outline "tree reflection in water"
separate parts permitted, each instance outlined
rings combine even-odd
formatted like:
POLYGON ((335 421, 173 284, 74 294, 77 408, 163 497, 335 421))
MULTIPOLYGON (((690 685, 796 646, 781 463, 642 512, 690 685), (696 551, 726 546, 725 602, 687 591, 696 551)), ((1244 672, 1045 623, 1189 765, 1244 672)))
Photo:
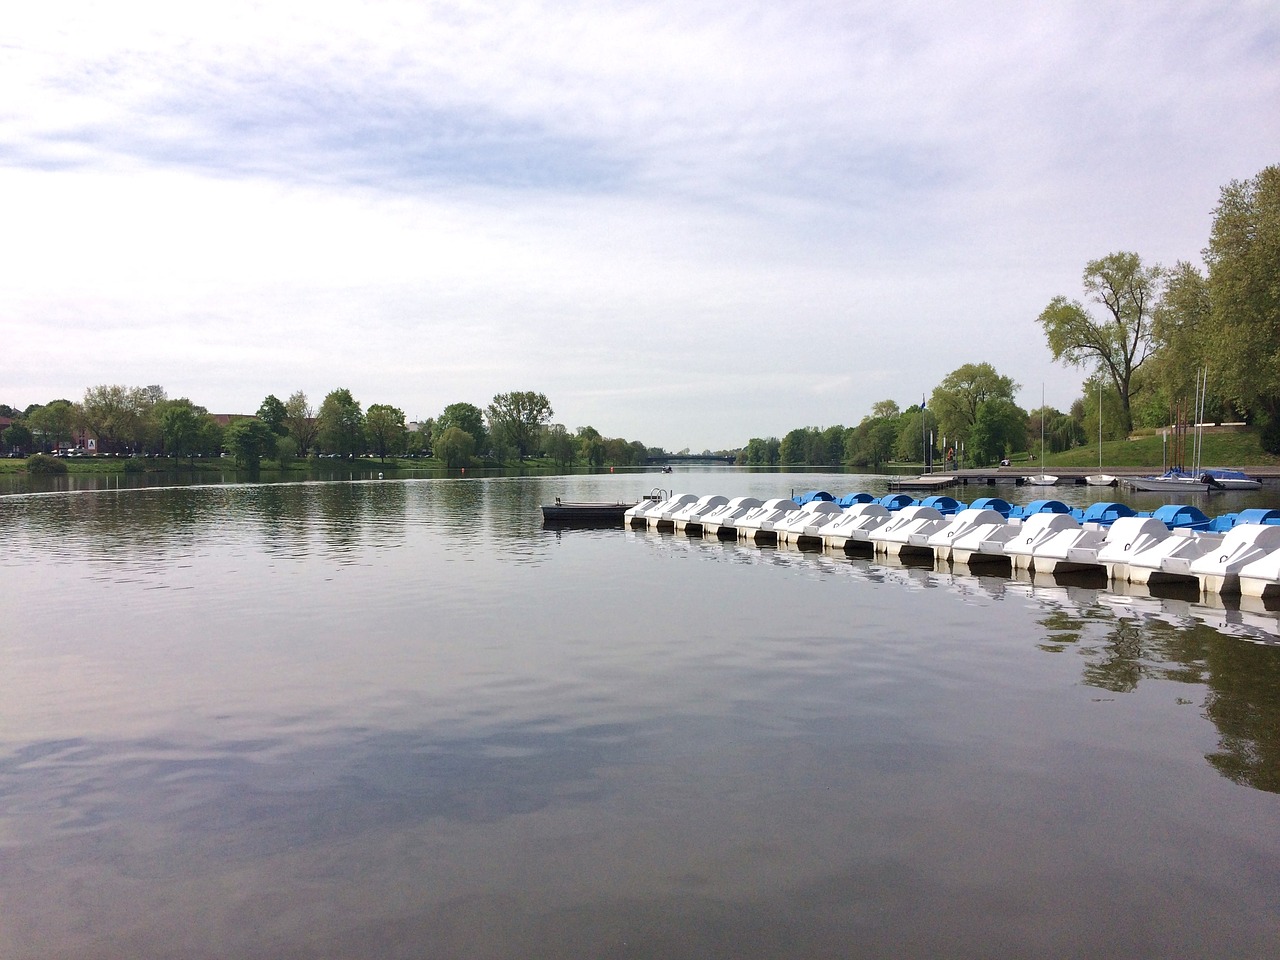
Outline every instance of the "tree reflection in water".
POLYGON ((1220 749, 1205 758, 1223 776, 1236 783, 1280 794, 1280 646, 1224 634, 1196 617, 1165 619, 1139 612, 1119 613, 1095 591, 1070 591, 1062 594, 1065 602, 1055 603, 1040 621, 1047 638, 1039 646, 1047 652, 1075 650, 1085 658, 1082 681, 1092 687, 1121 694, 1134 692, 1143 680, 1153 679, 1204 687, 1203 715, 1217 727, 1220 749))

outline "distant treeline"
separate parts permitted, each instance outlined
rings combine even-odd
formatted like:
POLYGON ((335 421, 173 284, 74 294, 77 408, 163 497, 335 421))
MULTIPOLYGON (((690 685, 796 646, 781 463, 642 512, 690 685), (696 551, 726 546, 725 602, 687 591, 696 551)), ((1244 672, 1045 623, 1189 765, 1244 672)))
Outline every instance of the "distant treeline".
POLYGON ((464 402, 450 404, 436 417, 410 424, 401 408, 375 403, 364 409, 347 388, 334 389, 316 408, 301 390, 283 400, 268 394, 254 414, 214 414, 187 398, 170 399, 162 386, 101 385, 87 389, 81 401, 59 399, 18 410, 0 403, 0 440, 9 454, 58 453, 208 458, 227 453, 249 468, 267 458, 283 462, 306 457, 431 456, 452 468, 477 462, 505 462, 546 455, 565 467, 581 462, 594 466, 643 464, 652 452, 638 441, 605 437, 591 425, 572 432, 552 422, 553 408, 545 395, 531 390, 496 394, 485 408, 464 402))

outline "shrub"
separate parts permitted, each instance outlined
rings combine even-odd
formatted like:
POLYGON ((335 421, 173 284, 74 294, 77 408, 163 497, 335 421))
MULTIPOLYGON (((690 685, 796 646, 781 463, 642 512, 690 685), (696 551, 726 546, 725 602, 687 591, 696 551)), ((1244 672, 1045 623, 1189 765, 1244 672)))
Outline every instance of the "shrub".
POLYGON ((67 470, 66 463, 57 458, 43 454, 37 454, 28 458, 26 462, 26 469, 29 474, 43 475, 60 474, 65 474, 67 470))
POLYGON ((144 472, 145 466, 143 460, 136 458, 130 458, 125 461, 123 469, 125 473, 131 474, 144 472))
POLYGON ((1260 442, 1265 453, 1280 454, 1280 416, 1273 416, 1262 428, 1260 436, 1260 442))

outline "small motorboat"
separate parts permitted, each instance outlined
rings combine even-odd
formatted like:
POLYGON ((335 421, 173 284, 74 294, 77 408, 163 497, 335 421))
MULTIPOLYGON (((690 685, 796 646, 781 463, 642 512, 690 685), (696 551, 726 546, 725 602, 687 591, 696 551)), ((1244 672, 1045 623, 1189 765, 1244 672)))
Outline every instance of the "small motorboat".
POLYGON ((636 502, 569 502, 556 498, 554 504, 543 504, 541 508, 545 526, 621 526, 626 512, 636 506, 636 502))
POLYGON ((1190 492, 1208 492, 1214 488, 1205 474, 1198 475, 1174 469, 1158 476, 1136 477, 1126 478, 1125 485, 1132 490, 1154 492, 1167 491, 1190 492))
MULTIPOLYGON (((629 512, 641 506, 651 508, 669 498, 668 491, 656 488, 637 501, 615 501, 580 502, 564 501, 557 496, 553 504, 542 504, 541 509, 545 526, 568 527, 572 526, 583 527, 623 525, 629 512)), ((693 500, 692 495, 684 495, 693 500)))
POLYGON ((1241 471, 1228 469, 1211 468, 1204 471, 1209 483, 1225 490, 1247 490, 1260 489, 1262 485, 1261 481, 1249 477, 1241 471))

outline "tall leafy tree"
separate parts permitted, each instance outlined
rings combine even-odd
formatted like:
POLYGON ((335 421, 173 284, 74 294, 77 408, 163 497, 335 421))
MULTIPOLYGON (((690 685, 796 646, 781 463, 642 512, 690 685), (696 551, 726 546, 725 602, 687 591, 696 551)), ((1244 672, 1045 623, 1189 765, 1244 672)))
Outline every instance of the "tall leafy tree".
POLYGON ((588 425, 578 428, 576 435, 576 440, 579 452, 589 465, 597 468, 603 466, 607 452, 604 438, 597 429, 592 426, 588 425))
POLYGON ((194 404, 187 397, 173 400, 166 400, 157 405, 157 419, 160 429, 165 454, 172 457, 195 457, 196 453, 207 452, 202 449, 202 438, 203 421, 207 414, 207 410, 194 404))
POLYGON ((31 430, 23 421, 19 420, 6 427, 0 434, 0 440, 8 450, 25 454, 31 452, 33 438, 31 430))
POLYGON ((76 409, 76 421, 97 439, 99 451, 108 452, 121 452, 140 449, 145 446, 152 431, 158 436, 158 429, 152 417, 156 404, 164 399, 164 390, 157 386, 131 388, 121 385, 100 385, 86 390, 84 397, 76 409))
POLYGON ((365 433, 372 450, 380 459, 385 460, 388 454, 398 454, 403 452, 408 434, 404 412, 398 408, 383 404, 372 404, 365 415, 365 433))
POLYGON ((232 421, 225 430, 224 439, 224 447, 236 460, 238 464, 251 470, 259 469, 261 459, 275 456, 278 438, 277 434, 266 424, 257 418, 246 417, 232 421))
POLYGON ((277 435, 282 436, 289 432, 287 424, 288 412, 283 401, 272 394, 263 399, 257 413, 258 419, 267 424, 277 435))
POLYGON ((902 461, 918 460, 923 461, 925 450, 930 444, 930 433, 935 444, 940 440, 936 414, 922 404, 910 407, 897 418, 897 436, 894 448, 895 458, 902 461))
POLYGON ((363 452, 365 443, 365 419, 360 405, 347 388, 338 388, 326 395, 318 414, 319 428, 318 439, 322 448, 327 452, 350 458, 363 452))
POLYGON ((781 464, 794 465, 803 464, 808 462, 809 443, 808 443, 810 428, 794 428, 782 438, 779 449, 779 460, 781 464))
POLYGON ((533 453, 538 442, 541 438, 543 426, 549 423, 553 413, 550 402, 544 394, 530 390, 496 394, 486 411, 489 428, 495 439, 510 449, 514 449, 521 460, 533 453))
POLYGON ((469 463, 475 449, 475 441, 470 433, 455 426, 450 426, 439 432, 433 442, 433 454, 449 468, 464 467, 469 463))
POLYGON ((1160 418, 1155 422, 1167 422, 1168 411, 1179 398, 1193 398, 1198 373, 1211 357, 1213 330, 1212 311, 1208 282, 1198 268, 1189 262, 1179 261, 1167 274, 1164 292, 1154 312, 1152 329, 1155 349, 1147 371, 1155 396, 1150 398, 1151 416, 1160 418))
POLYGON ((750 438, 743 452, 743 461, 749 465, 761 465, 774 466, 779 464, 781 441, 775 437, 768 438, 750 438))
POLYGON ((576 457, 578 446, 576 439, 562 424, 554 424, 547 430, 547 452, 559 469, 566 469, 571 467, 576 457))
POLYGON ((845 460, 850 464, 878 469, 882 464, 892 458, 898 429, 898 417, 897 406, 894 402, 891 408, 880 404, 873 405, 873 414, 867 417, 847 434, 845 445, 845 460), (886 412, 878 415, 874 412, 878 409, 886 412))
POLYGON ((1079 301, 1069 301, 1063 296, 1055 297, 1038 317, 1055 360, 1099 369, 1110 378, 1120 399, 1125 429, 1132 427, 1132 399, 1141 387, 1134 376, 1153 351, 1152 331, 1153 313, 1162 291, 1165 272, 1159 265, 1144 266, 1137 252, 1116 252, 1086 264, 1082 279, 1083 287, 1090 301, 1102 308, 1103 316, 1096 320, 1079 301))
POLYGON ((75 423, 74 405, 69 400, 59 399, 31 410, 26 417, 27 422, 32 431, 36 447, 47 452, 73 439, 75 423))
POLYGON ((450 427, 456 427, 470 434, 474 441, 476 450, 481 451, 486 449, 486 432, 484 412, 476 405, 465 402, 458 402, 447 405, 434 422, 433 427, 435 435, 441 434, 450 427))
POLYGON ((285 417, 282 421, 297 444, 299 456, 306 457, 315 444, 320 426, 314 410, 305 393, 300 390, 290 395, 285 404, 285 417))
POLYGON ((1019 387, 1010 377, 1000 375, 989 362, 966 364, 948 374, 932 392, 930 406, 937 420, 938 441, 945 435, 949 444, 958 444, 969 439, 970 431, 976 422, 981 405, 989 400, 1000 399, 1012 402, 1019 387))
POLYGON ((1212 354, 1221 370, 1223 386, 1249 410, 1267 421, 1263 442, 1271 451, 1280 451, 1280 166, 1268 166, 1249 180, 1233 181, 1222 189, 1205 255, 1208 268, 1208 289, 1213 321, 1212 354))
POLYGON ((1026 413, 1011 400, 1002 396, 987 398, 978 404, 974 421, 966 439, 965 455, 968 462, 979 464, 991 464, 1025 445, 1027 437, 1028 418, 1026 413))

